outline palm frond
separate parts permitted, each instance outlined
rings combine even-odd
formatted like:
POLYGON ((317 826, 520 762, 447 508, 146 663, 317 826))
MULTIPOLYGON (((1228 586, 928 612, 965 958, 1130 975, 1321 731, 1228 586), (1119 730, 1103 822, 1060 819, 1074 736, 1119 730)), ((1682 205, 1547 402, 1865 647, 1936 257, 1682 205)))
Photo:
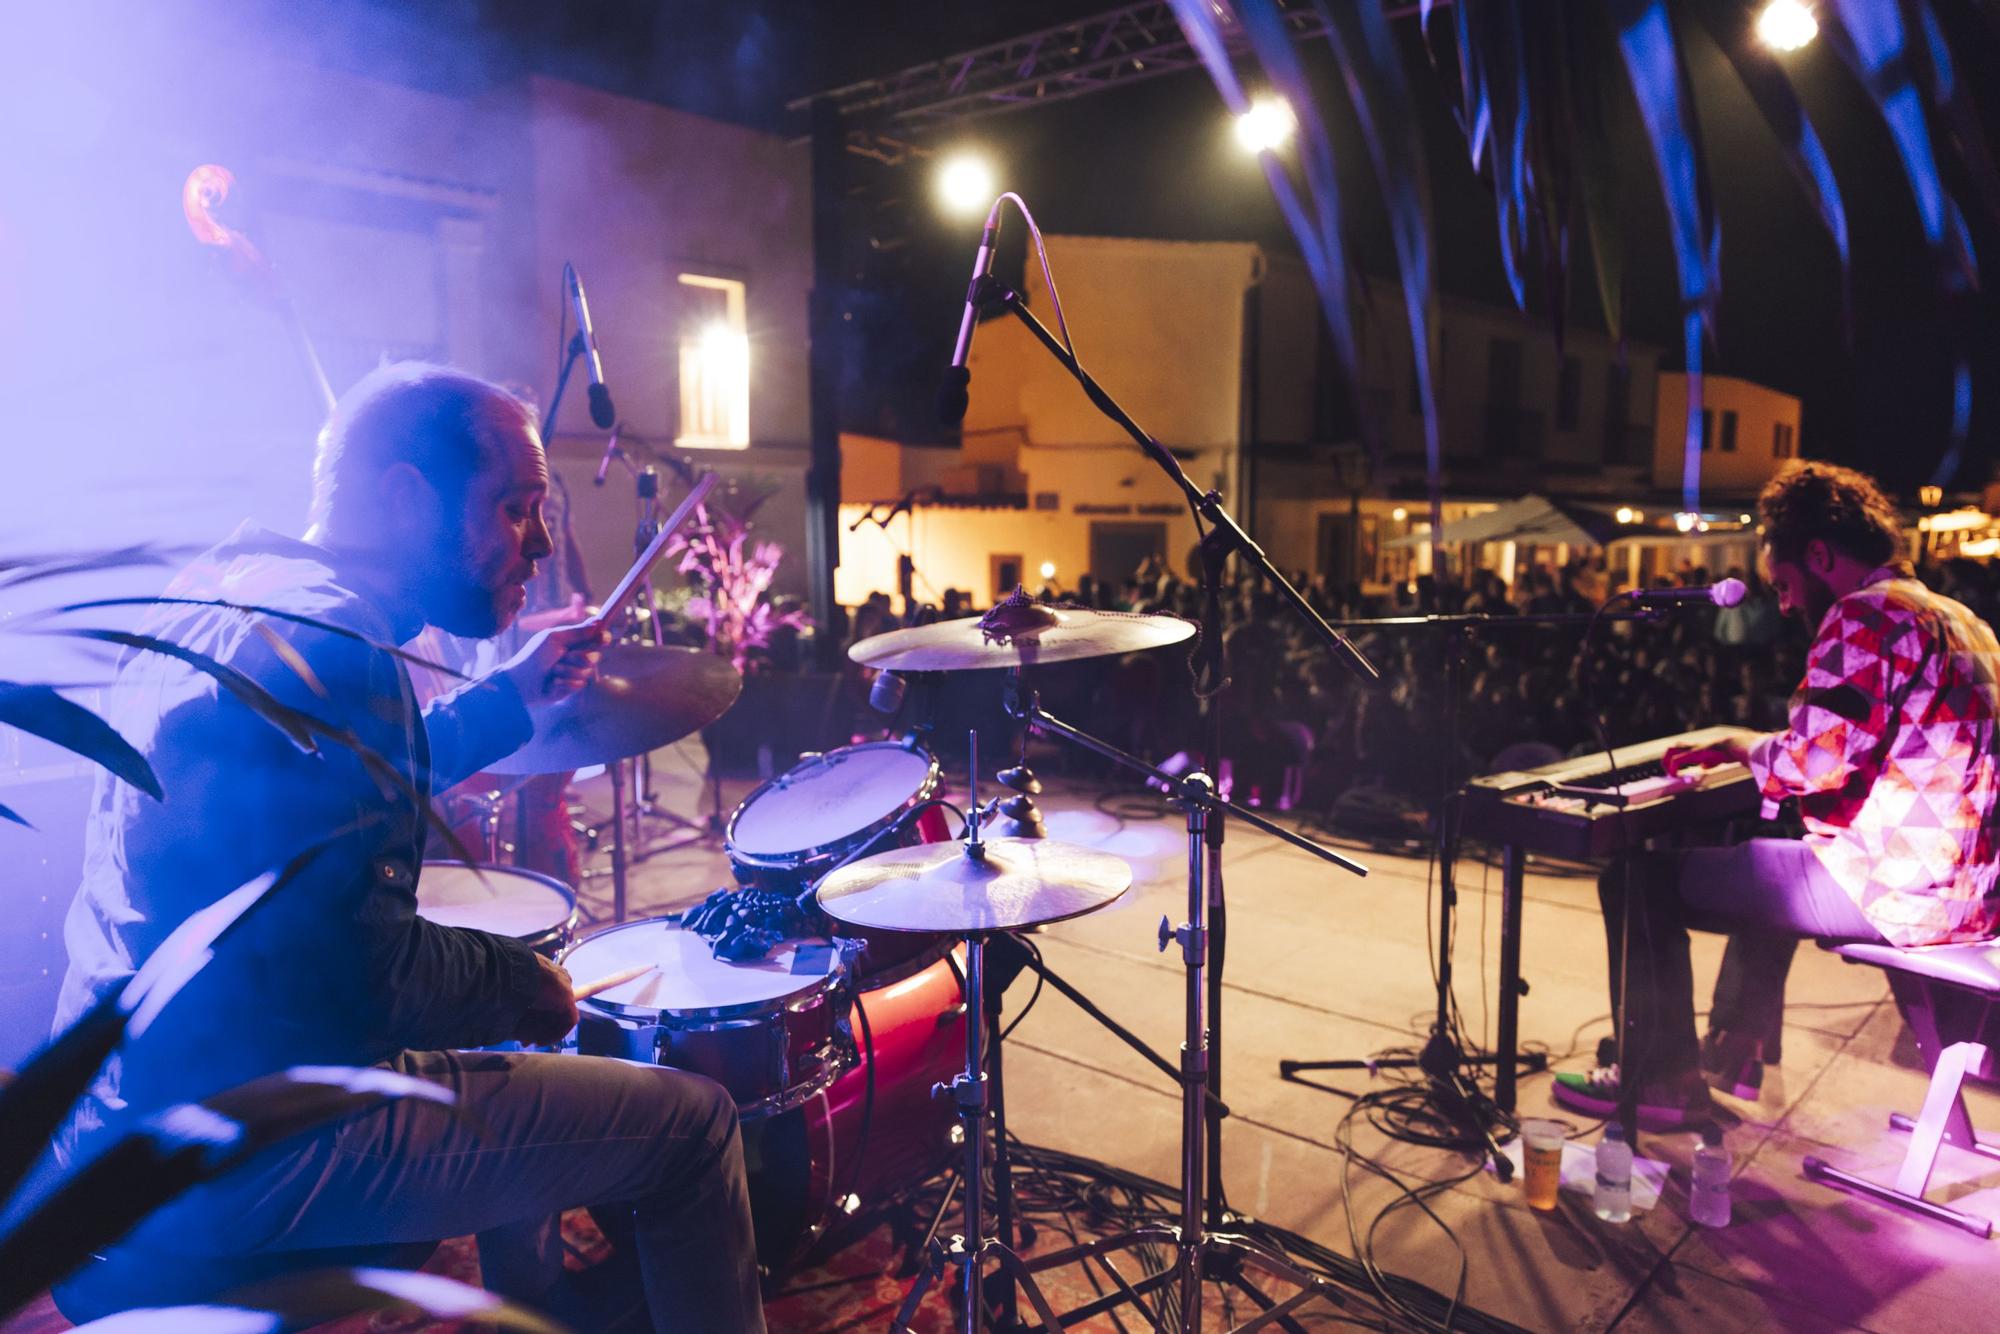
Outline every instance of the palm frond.
POLYGON ((469 680, 469 676, 462 671, 391 644, 383 643, 357 631, 317 618, 261 605, 218 599, 194 598, 158 595, 94 599, 72 603, 52 609, 44 615, 52 616, 106 608, 164 606, 172 605, 210 607, 290 622, 356 642, 405 662, 451 678, 469 680))
POLYGON ((1840 267, 1840 302, 1843 337, 1850 350, 1853 344, 1849 239, 1845 207, 1827 152, 1780 63, 1754 34, 1754 15, 1748 7, 1733 8, 1727 23, 1712 9, 1698 7, 1695 13, 1725 56, 1778 142, 1790 170, 1810 200, 1837 253, 1840 267))
POLYGON ((437 1274, 373 1268, 351 1268, 314 1271, 260 1282, 228 1294, 223 1305, 127 1311, 77 1328, 79 1334, 173 1334, 196 1328, 215 1334, 268 1334, 307 1329, 352 1315, 378 1312, 401 1327, 400 1317, 425 1317, 432 1321, 473 1321, 530 1334, 567 1334, 565 1328, 536 1313, 483 1290, 437 1274))
POLYGON ((429 795, 396 769, 392 762, 361 740, 351 729, 339 727, 284 703, 252 677, 212 657, 157 636, 99 627, 63 627, 39 632, 106 642, 141 651, 159 653, 185 663, 211 677, 259 717, 283 733, 306 754, 320 754, 320 741, 330 742, 352 753, 385 796, 401 796, 423 813, 430 828, 439 834, 457 859, 473 863, 479 859, 429 803, 429 795))
POLYGON ((64 553, 0 557, 0 589, 10 590, 32 583, 75 574, 148 566, 166 567, 186 557, 188 549, 137 545, 104 552, 64 553))
POLYGON ((378 1068, 296 1067, 245 1084, 199 1103, 181 1104, 162 1111, 65 1176, 0 1239, 0 1317, 10 1313, 84 1263, 94 1251, 116 1243, 151 1214, 194 1187, 218 1179, 264 1149, 333 1121, 393 1101, 412 1100, 453 1108, 455 1096, 443 1086, 378 1068))
POLYGON ((327 846, 324 842, 302 852, 278 872, 261 875, 187 918, 159 945, 122 989, 107 995, 68 1028, 34 1053, 12 1081, 0 1088, 0 1123, 10 1128, 0 1139, 0 1202, 4 1202, 27 1173, 40 1152, 112 1051, 130 1034, 140 1036, 158 1013, 210 960, 216 947, 256 906, 307 869, 327 846))
POLYGON ((1720 293, 1720 236, 1703 164, 1694 106, 1664 0, 1616 0, 1611 11, 1618 33, 1618 45, 1635 92, 1669 216, 1679 287, 1688 396, 1683 455, 1682 503, 1685 510, 1699 511, 1703 347, 1720 293))
POLYGON ((163 795, 159 781, 147 760, 126 739, 91 711, 71 701, 51 686, 0 681, 0 723, 37 736, 96 764, 158 801, 163 795))

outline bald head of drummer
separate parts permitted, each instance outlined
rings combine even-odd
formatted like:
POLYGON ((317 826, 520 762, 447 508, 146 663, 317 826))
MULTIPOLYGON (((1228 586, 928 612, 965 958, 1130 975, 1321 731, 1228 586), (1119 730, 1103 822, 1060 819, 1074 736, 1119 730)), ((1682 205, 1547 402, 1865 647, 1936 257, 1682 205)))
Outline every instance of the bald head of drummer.
POLYGON ((469 638, 490 638, 512 623, 527 601, 526 587, 554 546, 542 513, 550 475, 532 406, 501 387, 462 372, 418 362, 384 366, 366 376, 340 400, 317 442, 308 540, 367 570, 376 592, 405 619, 469 638))

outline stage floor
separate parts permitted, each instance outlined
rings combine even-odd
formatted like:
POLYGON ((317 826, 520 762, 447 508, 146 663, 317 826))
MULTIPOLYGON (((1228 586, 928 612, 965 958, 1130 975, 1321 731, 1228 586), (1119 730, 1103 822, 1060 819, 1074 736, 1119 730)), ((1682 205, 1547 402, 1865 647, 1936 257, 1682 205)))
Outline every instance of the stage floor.
MULTIPOLYGON (((1967 1329, 1991 1326, 1994 1243, 1804 1180, 1803 1155, 1891 1179, 1905 1140, 1885 1128, 1890 1111, 1917 1111, 1926 1084, 1881 975, 1805 946, 1791 974, 1784 1066, 1769 1070, 1760 1102, 1720 1098, 1736 1168, 1733 1225, 1715 1232, 1688 1223, 1686 1177, 1693 1136, 1641 1134, 1639 1150, 1673 1168, 1660 1205, 1623 1226, 1596 1220, 1585 1197, 1565 1192, 1556 1212, 1530 1211, 1519 1188, 1480 1172, 1429 1197, 1429 1206, 1458 1244, 1418 1208, 1397 1208, 1374 1231, 1375 1263, 1451 1296, 1463 1276, 1465 1304, 1530 1330, 1967 1329)), ((1357 1057, 1418 1042, 1433 1008, 1430 938, 1436 913, 1423 858, 1342 846, 1372 871, 1359 880, 1238 823, 1229 827, 1223 1062, 1225 1177, 1229 1205, 1352 1256, 1350 1225, 1362 1235, 1401 1191, 1358 1167, 1346 1173, 1335 1135, 1349 1099, 1277 1076, 1280 1058, 1357 1057)), ((1035 935, 1049 965, 1170 1059, 1183 1028, 1178 953, 1157 951, 1158 922, 1185 916, 1184 826, 1142 797, 1102 800, 1095 788, 1059 781, 1043 798, 1051 836, 1115 851, 1133 864, 1135 886, 1115 905, 1035 935)), ((1059 994, 1047 989, 1005 1048, 1010 1126, 1020 1139, 1168 1181, 1177 1179, 1180 1113, 1172 1083, 1059 994)), ((1540 866, 1528 874, 1523 943, 1522 1038, 1568 1068, 1584 1067, 1609 1024, 1601 924, 1589 876, 1540 866)), ((904 1284, 880 1273, 892 1251, 884 1231, 824 1263, 771 1308, 773 1330, 884 1329, 904 1284)), ((1498 949, 1499 871, 1469 860, 1462 868, 1456 992, 1467 1029, 1489 1038, 1498 949)), ((632 871, 629 914, 639 917, 683 906, 730 881, 718 840, 657 854, 632 871)), ((1448 1151, 1400 1143, 1356 1117, 1352 1145, 1415 1186, 1465 1176, 1471 1161, 1448 1151)), ((1931 1195, 1971 1211, 2000 1216, 2000 1168, 1946 1147, 1931 1195)), ((673 810, 697 810, 696 786, 663 763, 662 794, 673 810)), ((1520 1112, 1555 1115, 1546 1074, 1524 1076, 1520 1112)), ((1705 995, 1721 954, 1719 938, 1696 937, 1697 993, 1705 995)), ((2000 1099, 1981 1088, 1968 1095, 1974 1121, 2000 1132, 2000 1099)), ((64 1328, 44 1306, 0 1327, 0 1334, 64 1328)), ((1352 1094, 1385 1087, 1361 1071, 1324 1080, 1352 1094)), ((585 907, 602 915, 609 907, 609 877, 588 881, 585 907)), ((1030 997, 1033 978, 1025 975, 1007 995, 1011 1015, 1030 997)), ((601 780, 586 792, 594 804, 606 800, 601 780)), ((924 1323, 946 1328, 941 1303, 924 1323)), ((748 785, 730 783, 723 796, 732 803, 748 785)))

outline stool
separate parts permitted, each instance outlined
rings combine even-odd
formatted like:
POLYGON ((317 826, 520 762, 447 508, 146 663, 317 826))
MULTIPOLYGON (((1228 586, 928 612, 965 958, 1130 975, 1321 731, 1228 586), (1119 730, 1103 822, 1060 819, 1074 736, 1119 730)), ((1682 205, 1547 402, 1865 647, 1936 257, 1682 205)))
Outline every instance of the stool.
POLYGON ((1835 1184, 1967 1230, 1983 1238, 1992 1236, 1992 1220, 1924 1199, 1941 1143, 1947 1143, 1988 1158, 2000 1159, 2000 1146, 1977 1138, 1960 1092, 1965 1077, 1990 1078, 1994 1072, 1991 1049, 1983 1038, 2000 998, 2000 941, 1903 949, 1885 944, 1861 943, 1830 947, 1847 962, 1883 968, 1931 1076, 1921 1113, 1914 1120, 1901 1113, 1891 1113, 1889 1128, 1912 1136, 1893 1188, 1849 1173, 1808 1155, 1803 1164, 1808 1179, 1835 1184))
POLYGON ((62 1316, 76 1326, 138 1307, 164 1307, 212 1303, 233 1289, 288 1274, 330 1268, 361 1267, 414 1270, 420 1268, 437 1248, 434 1242, 386 1243, 322 1249, 264 1252, 238 1257, 214 1258, 141 1254, 123 1247, 93 1255, 83 1266, 53 1286, 51 1298, 62 1316))

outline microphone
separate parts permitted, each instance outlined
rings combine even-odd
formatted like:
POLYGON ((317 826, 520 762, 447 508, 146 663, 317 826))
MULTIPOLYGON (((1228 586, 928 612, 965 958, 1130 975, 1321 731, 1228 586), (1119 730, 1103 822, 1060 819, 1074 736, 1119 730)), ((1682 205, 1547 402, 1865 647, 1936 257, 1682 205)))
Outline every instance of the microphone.
POLYGON ((907 691, 907 683, 903 677, 892 671, 884 670, 876 676, 869 693, 869 704, 875 711, 893 716, 900 709, 907 691))
POLYGON ((1718 607, 1734 607, 1742 602, 1747 590, 1744 581, 1734 578, 1726 578, 1711 585, 1690 587, 1636 590, 1630 595, 1635 605, 1641 607, 1701 602, 1708 602, 1718 607))
POLYGON ((613 427, 605 450, 593 480, 595 486, 601 487, 605 484, 608 471, 613 459, 622 452, 619 441, 622 425, 613 427))
POLYGON ((976 258, 951 364, 946 372, 937 397, 938 416, 945 425, 956 425, 962 422, 969 404, 968 388, 970 373, 966 365, 977 319, 979 286, 982 279, 990 276, 993 266, 1004 200, 996 200, 986 221, 976 258))
POLYGON ((582 343, 589 378, 588 395, 590 420, 600 429, 610 430, 616 422, 616 414, 608 389, 583 286, 572 264, 565 262, 564 278, 577 326, 577 337, 582 343))

